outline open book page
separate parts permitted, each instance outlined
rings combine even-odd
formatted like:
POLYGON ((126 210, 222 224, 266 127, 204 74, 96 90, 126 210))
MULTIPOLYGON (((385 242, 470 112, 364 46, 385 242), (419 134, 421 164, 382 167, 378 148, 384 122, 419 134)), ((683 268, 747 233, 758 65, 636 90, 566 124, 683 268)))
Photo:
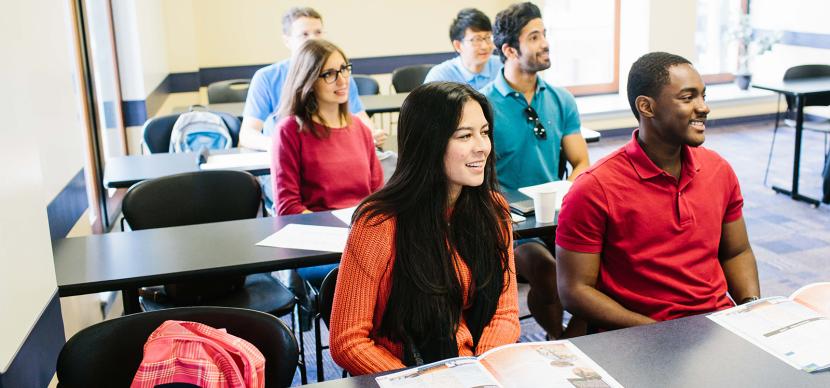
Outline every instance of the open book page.
POLYGON ((332 214, 340 220, 347 225, 351 225, 352 216, 356 209, 356 205, 355 207, 345 208, 346 209, 332 210, 332 214))
POLYGON ((377 377, 376 381, 381 388, 427 387, 432 388, 469 388, 500 387, 498 383, 479 362, 476 358, 470 357, 455 358, 426 365, 383 376, 377 377))
POLYGON ((590 387, 594 388, 623 387, 597 364, 570 342, 566 340, 556 341, 512 344, 493 349, 479 356, 481 364, 494 375, 496 379, 504 388, 519 387, 590 387))
POLYGON ((823 282, 819 283, 814 283, 803 287, 796 291, 791 295, 791 299, 816 311, 826 317, 830 317, 830 282, 823 282))
POLYGON ((710 319, 792 366, 810 372, 830 368, 830 321, 828 317, 790 299, 782 297, 771 297, 708 315, 710 319))

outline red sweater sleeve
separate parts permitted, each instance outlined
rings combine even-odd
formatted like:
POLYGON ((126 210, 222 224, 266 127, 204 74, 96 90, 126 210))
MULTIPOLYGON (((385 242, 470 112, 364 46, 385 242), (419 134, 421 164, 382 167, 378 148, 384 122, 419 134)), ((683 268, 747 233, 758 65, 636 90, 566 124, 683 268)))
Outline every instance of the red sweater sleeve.
POLYGON ((298 124, 292 115, 280 121, 273 136, 273 143, 271 168, 272 184, 274 192, 274 201, 276 210, 279 215, 292 214, 299 214, 306 210, 301 201, 300 191, 301 151, 301 144, 298 124))
POLYGON ((484 328, 476 350, 476 354, 481 354, 493 348, 507 344, 515 343, 519 339, 520 331, 520 324, 518 318, 518 303, 517 282, 513 249, 512 226, 512 222, 508 220, 507 240, 509 256, 508 257, 508 270, 504 275, 504 281, 507 286, 502 292, 499 299, 496 311, 489 324, 484 328))
POLYGON ((364 136, 367 149, 370 167, 370 174, 371 172, 370 180, 371 190, 373 193, 379 190, 383 185, 383 173, 381 165, 377 155, 371 131, 359 118, 353 116, 353 120, 357 121, 364 130, 364 136))
POLYGON ((331 313, 330 342, 331 355, 335 362, 353 375, 367 374, 402 368, 406 366, 387 349, 377 344, 370 336, 374 329, 374 321, 380 292, 384 292, 382 284, 383 277, 391 260, 394 242, 394 221, 387 220, 377 225, 373 224, 377 219, 367 220, 363 217, 353 224, 341 261, 331 313))

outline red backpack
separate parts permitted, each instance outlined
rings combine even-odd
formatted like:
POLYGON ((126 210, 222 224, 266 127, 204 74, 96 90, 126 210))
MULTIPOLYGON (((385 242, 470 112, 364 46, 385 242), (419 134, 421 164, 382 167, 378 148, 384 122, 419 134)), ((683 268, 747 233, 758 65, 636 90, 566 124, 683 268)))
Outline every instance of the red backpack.
POLYGON ((158 327, 150 336, 144 346, 144 355, 130 388, 152 388, 160 384, 179 383, 187 383, 206 388, 260 388, 264 387, 264 370, 265 360, 261 352, 249 342, 227 333, 224 329, 218 329, 196 322, 168 320, 158 327))

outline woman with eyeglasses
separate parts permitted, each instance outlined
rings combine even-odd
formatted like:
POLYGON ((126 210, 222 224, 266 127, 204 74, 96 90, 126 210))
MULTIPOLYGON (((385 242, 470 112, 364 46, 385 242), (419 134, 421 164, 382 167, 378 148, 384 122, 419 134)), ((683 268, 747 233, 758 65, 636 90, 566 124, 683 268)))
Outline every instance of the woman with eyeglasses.
POLYGON ((422 85, 412 91, 402 105, 398 126, 399 164, 386 186, 362 202, 353 216, 352 228, 342 258, 332 307, 330 347, 333 360, 354 375, 372 373, 425 364, 452 357, 478 355, 495 347, 516 342, 519 336, 518 303, 512 248, 511 221, 506 201, 498 193, 491 139, 492 112, 486 98, 467 85, 448 82, 436 82, 422 85))
MULTIPOLYGON (((351 65, 342 50, 330 42, 319 39, 310 39, 301 45, 294 57, 282 91, 283 95, 279 116, 284 118, 278 123, 273 140, 271 173, 274 190, 275 209, 279 215, 306 213, 352 207, 383 185, 383 176, 370 129, 349 112, 348 100, 351 65)), ((324 277, 334 265, 298 269, 302 277, 318 287, 324 277)))
POLYGON ((361 121, 350 114, 348 108, 349 80, 351 65, 342 50, 326 40, 311 39, 302 44, 293 60, 282 92, 284 96, 279 115, 284 118, 277 124, 273 145, 273 155, 271 168, 277 213, 281 215, 321 211, 351 207, 382 186, 383 178, 381 167, 376 155, 371 132, 361 121))

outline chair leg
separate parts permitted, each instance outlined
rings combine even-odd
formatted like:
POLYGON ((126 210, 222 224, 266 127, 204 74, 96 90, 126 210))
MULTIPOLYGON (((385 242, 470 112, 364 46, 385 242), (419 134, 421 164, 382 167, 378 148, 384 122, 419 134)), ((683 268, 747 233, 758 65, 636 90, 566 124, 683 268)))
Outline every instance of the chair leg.
MULTIPOLYGON (((780 111, 777 110, 776 114, 774 131, 769 153, 763 181, 763 186, 767 186, 768 175, 771 164, 771 160, 774 148, 775 141, 777 133, 779 127, 780 111)), ((780 103, 780 95, 779 93, 777 108, 780 103)))
POLYGON ((322 356, 323 351, 321 341, 321 316, 318 312, 315 317, 315 343, 316 363, 316 367, 317 381, 322 383, 325 379, 325 373, 324 375, 322 356))
MULTIPOLYGON (((307 376, 306 362, 305 353, 303 334, 299 315, 300 313, 300 307, 298 302, 295 306, 295 311, 296 319, 292 316, 292 320, 296 320, 296 331, 298 335, 299 343, 300 360, 299 369, 300 367, 301 384, 304 385, 308 383, 307 376)), ((294 328, 292 324, 292 331, 294 328)))

